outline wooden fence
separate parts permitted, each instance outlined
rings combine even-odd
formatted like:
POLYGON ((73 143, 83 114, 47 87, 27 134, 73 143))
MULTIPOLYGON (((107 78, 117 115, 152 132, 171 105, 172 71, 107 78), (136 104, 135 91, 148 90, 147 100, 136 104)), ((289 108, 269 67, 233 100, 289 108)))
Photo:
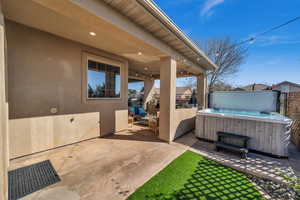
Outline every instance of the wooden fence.
POLYGON ((291 128, 291 140, 298 148, 300 151, 300 120, 295 120, 292 125, 291 128))
POLYGON ((291 127, 291 140, 298 148, 300 151, 300 92, 292 92, 287 95, 287 109, 286 113, 288 117, 294 120, 294 121, 291 127))

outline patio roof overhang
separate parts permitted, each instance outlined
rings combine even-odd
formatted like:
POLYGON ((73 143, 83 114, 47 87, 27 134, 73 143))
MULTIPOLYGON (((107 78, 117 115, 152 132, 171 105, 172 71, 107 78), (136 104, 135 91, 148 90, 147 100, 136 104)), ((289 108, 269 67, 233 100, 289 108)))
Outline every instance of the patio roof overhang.
POLYGON ((131 20, 148 31, 161 40, 194 62, 197 63, 207 70, 215 70, 217 67, 194 42, 191 41, 184 33, 153 1, 149 0, 122 0, 118 1, 110 0, 103 0, 126 16, 131 20))
POLYGON ((4 1, 4 12, 7 19, 44 31, 90 46, 124 57, 129 61, 129 68, 132 73, 139 72, 147 76, 159 77, 160 60, 165 57, 171 57, 175 59, 180 72, 184 70, 193 74, 203 73, 207 70, 212 70, 216 68, 215 64, 190 40, 183 33, 152 1, 142 0, 120 0, 116 1, 106 0, 101 1, 97 0, 87 0, 83 1, 77 0, 68 1, 54 0, 30 0, 24 1, 14 0, 4 1), (89 35, 90 32, 95 32, 96 36, 89 35), (150 69, 145 72, 145 68, 150 69))

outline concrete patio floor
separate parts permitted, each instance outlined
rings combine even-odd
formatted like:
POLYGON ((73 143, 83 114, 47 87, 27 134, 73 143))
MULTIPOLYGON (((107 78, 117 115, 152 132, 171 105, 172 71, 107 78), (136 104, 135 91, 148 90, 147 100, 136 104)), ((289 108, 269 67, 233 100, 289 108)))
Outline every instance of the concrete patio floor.
POLYGON ((23 198, 23 200, 60 200, 63 198, 65 200, 90 200, 101 199, 118 200, 125 199, 137 188, 142 185, 154 175, 187 149, 184 145, 172 144, 170 145, 157 139, 155 135, 146 128, 136 127, 131 130, 118 133, 108 137, 90 140, 25 157, 12 160, 9 167, 13 169, 28 165, 49 159, 61 178, 61 182, 34 193, 23 198))
POLYGON ((237 170, 273 180, 278 181, 282 181, 281 177, 277 169, 285 170, 289 167, 293 168, 295 173, 299 173, 300 163, 300 153, 291 147, 290 150, 291 159, 276 159, 265 156, 250 153, 248 160, 242 159, 238 155, 227 152, 216 152, 212 143, 200 141, 195 137, 193 132, 187 134, 170 144, 160 141, 148 128, 135 126, 127 131, 120 132, 108 137, 94 139, 25 157, 12 160, 10 164, 10 169, 13 169, 25 166, 45 160, 50 160, 61 178, 61 182, 34 193, 23 198, 23 200, 59 200, 63 198, 65 200, 93 200, 97 199, 124 200, 132 193, 186 150, 191 150, 205 157, 237 170))

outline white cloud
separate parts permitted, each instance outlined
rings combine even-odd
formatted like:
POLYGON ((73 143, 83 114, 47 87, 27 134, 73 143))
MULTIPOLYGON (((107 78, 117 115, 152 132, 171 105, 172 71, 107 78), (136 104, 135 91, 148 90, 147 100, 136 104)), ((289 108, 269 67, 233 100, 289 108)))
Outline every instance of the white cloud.
POLYGON ((201 11, 201 15, 204 16, 211 16, 213 13, 212 9, 218 5, 224 2, 224 0, 207 0, 204 5, 201 11))

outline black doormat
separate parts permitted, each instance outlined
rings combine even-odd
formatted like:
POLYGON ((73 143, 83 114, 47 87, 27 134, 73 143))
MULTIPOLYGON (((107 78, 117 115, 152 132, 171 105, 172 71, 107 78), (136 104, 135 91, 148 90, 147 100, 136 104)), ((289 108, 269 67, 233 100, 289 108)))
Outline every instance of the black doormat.
POLYGON ((48 160, 41 162, 28 166, 13 170, 8 172, 9 182, 9 200, 15 200, 20 198, 51 185, 60 181, 60 179, 54 168, 49 160, 48 160))

